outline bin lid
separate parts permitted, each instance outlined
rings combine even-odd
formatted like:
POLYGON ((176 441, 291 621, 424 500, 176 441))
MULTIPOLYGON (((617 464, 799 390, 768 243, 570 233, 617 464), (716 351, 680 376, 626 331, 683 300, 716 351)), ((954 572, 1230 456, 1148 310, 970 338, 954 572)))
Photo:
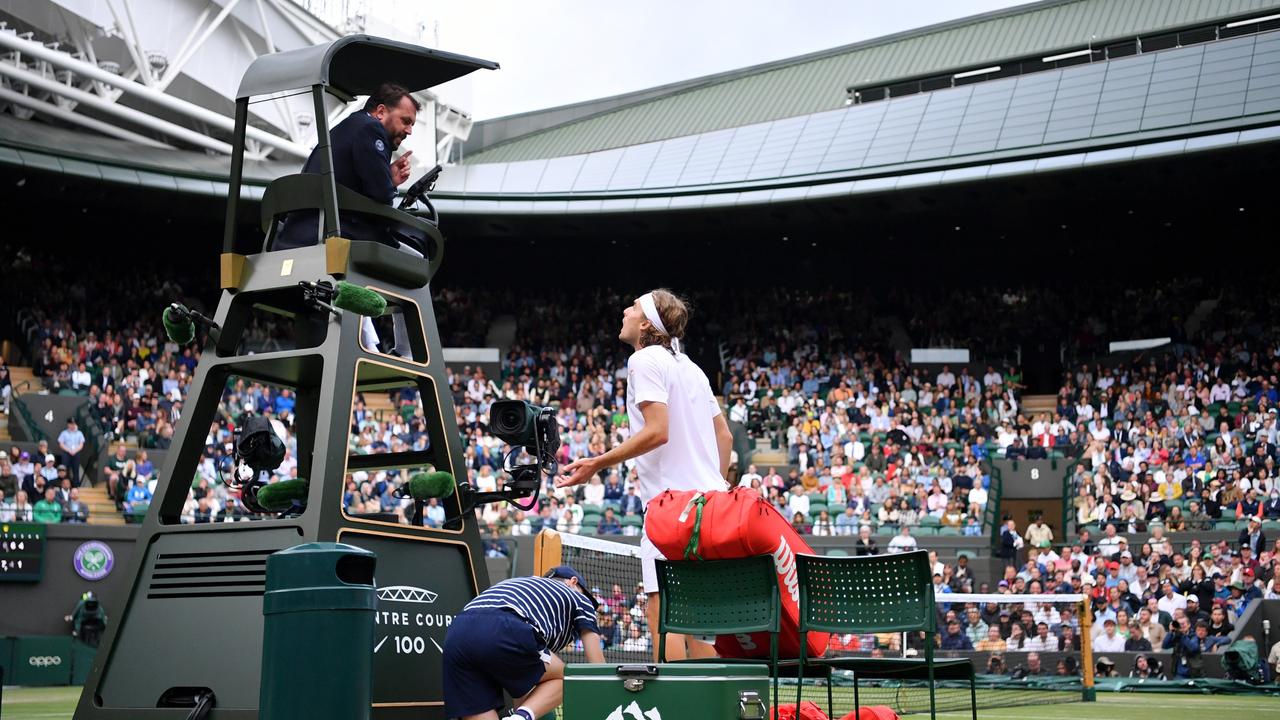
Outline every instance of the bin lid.
POLYGON ((267 604, 281 610, 293 605, 300 609, 315 609, 316 602, 325 603, 339 602, 342 607, 354 602, 356 607, 372 606, 374 602, 374 569, 379 557, 364 548, 336 542, 311 542, 273 553, 266 560, 266 597, 279 596, 267 604), (287 600, 286 596, 293 596, 297 600, 287 600), (320 601, 325 596, 330 597, 329 601, 320 601))

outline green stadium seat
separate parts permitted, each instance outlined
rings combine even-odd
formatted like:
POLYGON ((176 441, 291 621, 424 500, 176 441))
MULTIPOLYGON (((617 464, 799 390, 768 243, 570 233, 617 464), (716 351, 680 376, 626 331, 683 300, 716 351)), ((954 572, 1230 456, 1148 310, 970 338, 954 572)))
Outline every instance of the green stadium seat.
POLYGON ((876 528, 875 534, 881 536, 891 536, 897 533, 897 528, 895 525, 887 524, 886 525, 882 525, 876 528))
POLYGON ((1219 531, 1236 530, 1236 521, 1233 519, 1220 519, 1214 522, 1214 530, 1219 531))
POLYGON ((612 509, 614 513, 620 515, 622 511, 621 503, 614 501, 606 501, 602 504, 604 509, 612 509))
POLYGON ((603 514, 603 505, 589 504, 584 503, 582 506, 584 514, 603 514))
MULTIPOLYGON (((932 571, 926 551, 916 551, 903 554, 839 558, 827 556, 797 555, 800 591, 799 627, 800 633, 800 676, 797 681, 797 706, 806 668, 852 670, 855 690, 854 717, 861 716, 858 706, 858 683, 863 679, 886 679, 898 684, 903 680, 923 680, 928 682, 931 719, 936 717, 935 683, 939 680, 968 681, 973 720, 977 720, 975 675, 970 658, 935 658, 937 614, 932 583, 932 571), (923 658, 806 657, 806 638, 809 631, 856 634, 923 631, 925 635, 923 658)), ((834 716, 831 685, 828 681, 828 716, 834 716)))
POLYGON ((847 557, 848 553, 846 550, 838 548, 831 548, 826 550, 825 554, 830 557, 847 557))
POLYGON ((666 635, 670 632, 695 635, 731 635, 768 632, 770 636, 769 658, 748 660, 755 663, 767 662, 772 676, 774 705, 778 699, 778 634, 780 630, 781 604, 772 556, 761 555, 742 559, 689 562, 657 561, 660 603, 658 660, 666 663, 666 635))
POLYGON ((929 515, 925 515, 920 520, 920 525, 923 527, 937 527, 941 526, 941 520, 935 516, 929 515))
POLYGON ((643 516, 636 514, 631 515, 622 516, 621 521, 620 520, 622 527, 643 527, 644 519, 643 521, 643 516))
POLYGON ((933 536, 937 534, 938 528, 926 526, 920 526, 912 529, 911 534, 918 537, 921 536, 933 536))
POLYGON ((958 536, 962 535, 961 529, 952 526, 943 526, 938 528, 937 533, 940 536, 958 536))
POLYGON ((1236 530, 1243 530, 1248 529, 1249 525, 1249 519, 1240 519, 1235 521, 1234 528, 1236 530))

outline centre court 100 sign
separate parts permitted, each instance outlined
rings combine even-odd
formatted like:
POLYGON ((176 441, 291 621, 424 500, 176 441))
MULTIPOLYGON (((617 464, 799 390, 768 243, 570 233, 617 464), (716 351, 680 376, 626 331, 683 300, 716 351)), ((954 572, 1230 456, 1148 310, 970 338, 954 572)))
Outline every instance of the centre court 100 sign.
POLYGON ((38 582, 42 577, 45 546, 45 526, 41 524, 17 523, 0 523, 0 581, 38 582))
POLYGON ((429 541, 344 531, 338 540, 375 552, 377 556, 375 576, 377 600, 373 642, 373 703, 376 719, 380 709, 418 707, 420 711, 443 701, 442 674, 443 643, 453 620, 475 593, 475 582, 466 546, 458 543, 429 541))

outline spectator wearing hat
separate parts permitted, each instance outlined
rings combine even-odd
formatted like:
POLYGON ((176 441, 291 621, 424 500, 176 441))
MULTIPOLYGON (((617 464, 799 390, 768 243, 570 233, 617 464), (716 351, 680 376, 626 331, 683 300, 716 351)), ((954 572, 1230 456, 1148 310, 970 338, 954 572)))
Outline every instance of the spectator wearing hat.
POLYGON ((1230 586, 1232 597, 1227 600, 1227 607, 1234 617, 1240 619, 1251 602, 1262 599, 1262 592, 1254 583, 1254 575, 1250 572, 1243 574, 1244 579, 1233 582, 1230 586))
POLYGON ((1160 663, 1157 659, 1144 654, 1139 654, 1135 659, 1134 667, 1131 671, 1129 677, 1139 679, 1163 679, 1160 663))
POLYGON ((1224 603, 1231 598, 1231 594, 1228 579, 1222 572, 1214 572, 1212 578, 1214 585, 1214 604, 1224 603))
POLYGON ((1095 677, 1117 677, 1118 675, 1115 664, 1111 659, 1105 656, 1101 656, 1095 663, 1095 677))
POLYGON ((947 622, 946 630, 941 639, 940 644, 940 649, 944 650, 961 651, 972 651, 974 647, 970 639, 962 629, 958 620, 953 618, 947 622))
POLYGON ((1093 641, 1093 648, 1095 652, 1123 652, 1125 649, 1125 638, 1117 633, 1117 622, 1113 617, 1108 617, 1103 620, 1103 632, 1096 637, 1093 641))
POLYGON ((1266 549, 1266 538, 1261 528, 1261 520, 1256 516, 1250 516, 1248 520, 1248 528, 1241 530, 1238 540, 1239 547, 1243 549, 1247 548, 1256 556, 1266 549))
POLYGON ((1209 620, 1209 613, 1201 609, 1199 602, 1199 598, 1195 595, 1185 595, 1186 605, 1184 611, 1186 616, 1191 619, 1193 623, 1203 620, 1209 620))
POLYGON ((1116 575, 1119 579, 1131 584, 1138 578, 1138 570, 1133 561, 1133 556, 1130 550, 1125 550, 1120 553, 1119 562, 1119 566, 1116 575))

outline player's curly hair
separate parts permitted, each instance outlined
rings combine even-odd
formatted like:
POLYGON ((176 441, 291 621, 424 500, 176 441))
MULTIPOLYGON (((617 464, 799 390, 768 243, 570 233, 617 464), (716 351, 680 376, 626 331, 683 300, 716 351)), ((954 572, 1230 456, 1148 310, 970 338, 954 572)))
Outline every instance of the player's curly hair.
POLYGON ((640 333, 639 343, 641 347, 660 345, 670 350, 672 337, 684 341, 690 310, 690 303, 664 288, 659 288, 651 291, 656 308, 669 335, 664 335, 651 325, 640 333))

